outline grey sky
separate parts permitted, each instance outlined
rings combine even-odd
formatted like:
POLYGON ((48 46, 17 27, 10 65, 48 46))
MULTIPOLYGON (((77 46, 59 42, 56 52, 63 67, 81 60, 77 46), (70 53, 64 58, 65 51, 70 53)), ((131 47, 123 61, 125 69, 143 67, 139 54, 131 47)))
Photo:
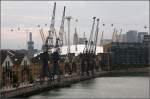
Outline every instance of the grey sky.
MULTIPOLYGON (((111 24, 113 23, 118 29, 123 29, 123 33, 131 29, 141 31, 145 31, 143 27, 146 25, 149 26, 149 1, 57 1, 56 4, 57 8, 56 9, 56 23, 55 25, 58 32, 61 20, 63 8, 63 6, 66 6, 66 15, 72 16, 73 18, 71 22, 71 29, 72 33, 71 37, 73 35, 75 26, 76 26, 75 19, 78 19, 77 28, 78 33, 80 37, 83 36, 83 32, 86 32, 86 36, 89 37, 89 34, 91 29, 92 21, 92 17, 95 16, 100 18, 101 22, 100 31, 104 30, 105 34, 104 35, 105 38, 111 38, 112 32, 113 31, 110 25, 111 24), (105 28, 101 28, 103 22, 104 23, 106 24, 105 28)), ((2 48, 14 48, 12 49, 21 48, 26 48, 27 34, 24 30, 25 30, 25 28, 32 28, 32 30, 28 29, 28 31, 32 31, 33 33, 33 39, 35 43, 35 48, 36 48, 40 49, 42 43, 40 35, 37 28, 37 24, 41 24, 44 28, 44 24, 46 23, 50 26, 50 22, 53 8, 54 1, 2 1, 1 4, 1 10, 2 32, 2 48), (21 27, 22 31, 16 31, 12 32, 8 31, 11 27, 12 28, 16 29, 18 26, 21 27)), ((65 29, 67 32, 67 20, 65 23, 65 29)))

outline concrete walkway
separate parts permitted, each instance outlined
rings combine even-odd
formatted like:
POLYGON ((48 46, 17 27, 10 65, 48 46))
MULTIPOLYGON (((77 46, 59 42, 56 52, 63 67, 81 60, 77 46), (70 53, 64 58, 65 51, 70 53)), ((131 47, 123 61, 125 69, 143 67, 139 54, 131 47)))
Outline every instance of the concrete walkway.
POLYGON ((11 97, 25 97, 35 94, 45 91, 55 88, 69 86, 74 83, 76 83, 80 81, 85 80, 92 78, 97 77, 102 74, 107 72, 95 72, 95 74, 94 75, 86 76, 87 75, 83 76, 80 76, 76 74, 69 75, 67 76, 61 75, 60 80, 59 82, 58 79, 56 79, 53 81, 45 81, 41 82, 39 81, 25 86, 14 88, 10 90, 1 90, 1 96, 2 98, 11 97))

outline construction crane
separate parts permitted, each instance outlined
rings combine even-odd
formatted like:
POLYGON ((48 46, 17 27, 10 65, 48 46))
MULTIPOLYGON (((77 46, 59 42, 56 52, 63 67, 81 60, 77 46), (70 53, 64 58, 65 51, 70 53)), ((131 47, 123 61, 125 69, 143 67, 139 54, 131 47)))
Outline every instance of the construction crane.
POLYGON ((86 41, 86 42, 85 46, 86 44, 84 52, 89 52, 91 49, 91 45, 93 45, 93 40, 92 42, 94 28, 95 22, 96 17, 93 17, 93 22, 91 32, 90 34, 89 41, 86 41))
POLYGON ((45 36, 43 32, 43 29, 41 29, 39 30, 43 44, 45 43, 45 36))
POLYGON ((42 45, 42 50, 46 49, 45 48, 44 49, 45 45, 48 45, 45 43, 47 43, 44 33, 42 28, 39 30, 43 44, 42 45))
POLYGON ((50 49, 54 46, 53 41, 53 37, 55 36, 57 38, 55 27, 54 28, 55 22, 55 17, 56 5, 56 1, 54 4, 53 12, 51 20, 50 28, 49 32, 49 36, 45 39, 48 39, 46 40, 48 44, 49 42, 48 46, 48 49, 50 49))
POLYGON ((59 33, 60 46, 63 46, 63 40, 64 32, 64 28, 65 16, 65 11, 66 7, 64 6, 63 14, 61 23, 59 33))
POLYGON ((95 35, 94 39, 94 43, 92 51, 93 51, 95 55, 96 51, 97 41, 99 29, 99 19, 97 19, 97 23, 95 35))
POLYGON ((53 48, 53 37, 56 36, 57 36, 56 33, 54 26, 55 24, 55 17, 56 5, 56 1, 54 4, 53 12, 51 20, 50 29, 48 32, 49 32, 49 35, 46 37, 45 38, 42 28, 40 31, 41 36, 43 43, 42 47, 43 53, 40 54, 40 58, 43 66, 42 67, 41 78, 43 79, 45 77, 51 77, 50 74, 51 74, 49 70, 48 63, 48 62, 50 58, 49 53, 49 49, 53 48))

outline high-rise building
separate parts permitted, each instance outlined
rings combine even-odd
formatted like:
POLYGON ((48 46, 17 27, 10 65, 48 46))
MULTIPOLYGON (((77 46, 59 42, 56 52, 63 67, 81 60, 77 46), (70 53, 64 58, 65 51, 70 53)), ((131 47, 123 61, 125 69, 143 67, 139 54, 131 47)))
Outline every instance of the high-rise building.
POLYGON ((138 38, 137 37, 137 31, 135 30, 132 30, 128 31, 126 35, 127 37, 127 42, 137 42, 138 38))
POLYGON ((30 31, 29 37, 28 46, 28 50, 33 50, 34 48, 34 42, 32 40, 32 33, 30 31))
POLYGON ((150 35, 144 35, 143 42, 145 43, 147 43, 145 42, 150 43, 150 35))
POLYGON ((85 41, 87 41, 87 38, 79 38, 79 43, 77 44, 85 44, 85 41))
POLYGON ((146 46, 142 43, 138 42, 132 43, 134 42, 113 42, 111 43, 103 46, 103 48, 104 54, 107 53, 107 55, 103 55, 101 58, 102 65, 106 66, 110 66, 111 69, 126 69, 132 67, 142 67, 150 65, 148 63, 149 58, 148 54, 149 54, 147 46, 146 46))
POLYGON ((87 41, 87 38, 85 36, 85 31, 84 34, 83 38, 79 38, 78 44, 85 44, 85 41, 87 41))
POLYGON ((138 32, 138 42, 143 42, 144 38, 144 35, 148 35, 148 32, 138 32))
POLYGON ((33 57, 35 52, 37 52, 37 49, 34 49, 34 42, 32 40, 32 33, 30 31, 29 36, 29 41, 27 42, 28 44, 28 55, 29 57, 33 57))
POLYGON ((73 44, 76 45, 78 44, 78 35, 75 27, 74 39, 73 40, 73 44))

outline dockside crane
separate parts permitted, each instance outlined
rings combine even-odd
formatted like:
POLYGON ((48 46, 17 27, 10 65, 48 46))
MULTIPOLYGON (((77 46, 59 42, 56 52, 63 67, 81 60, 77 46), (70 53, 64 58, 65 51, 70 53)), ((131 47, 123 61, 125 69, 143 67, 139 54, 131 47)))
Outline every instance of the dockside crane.
POLYGON ((97 23, 95 35, 94 39, 94 43, 92 51, 93 51, 95 55, 96 53, 96 51, 97 41, 99 29, 99 19, 97 19, 97 23))
POLYGON ((93 21, 91 33, 90 34, 89 41, 86 41, 85 43, 85 47, 83 53, 84 51, 84 53, 80 55, 81 63, 81 74, 84 75, 85 71, 88 76, 90 74, 90 70, 92 74, 94 74, 94 70, 96 66, 96 60, 95 62, 96 56, 96 50, 97 40, 99 29, 98 25, 99 27, 99 19, 97 19, 97 22, 95 34, 92 32, 94 32, 94 28, 95 22, 96 17, 93 17, 93 21), (94 35, 94 39, 93 41, 93 37, 94 35))
POLYGON ((49 49, 50 49, 54 46, 53 41, 53 39, 54 35, 57 39, 57 36, 56 31, 54 26, 55 24, 55 19, 56 5, 56 1, 54 4, 53 12, 51 20, 50 28, 49 32, 49 36, 46 38, 48 39, 47 42, 49 42, 49 49))
POLYGON ((53 38, 55 35, 57 39, 57 37, 54 25, 55 25, 55 15, 56 7, 56 3, 55 1, 54 5, 52 17, 51 19, 50 30, 48 31, 49 33, 47 37, 45 37, 42 29, 41 28, 40 32, 42 39, 43 43, 44 43, 42 47, 43 51, 40 55, 40 59, 42 63, 42 68, 41 77, 39 78, 43 79, 45 77, 51 77, 50 74, 51 74, 49 70, 48 64, 48 60, 49 62, 51 51, 49 54, 49 50, 53 48, 54 44, 53 43, 53 38))
POLYGON ((95 21, 96 17, 93 17, 93 22, 91 32, 90 34, 89 41, 86 41, 85 43, 85 47, 83 52, 87 53, 88 52, 91 50, 91 45, 93 45, 93 41, 92 41, 94 29, 95 21))
POLYGON ((44 48, 46 39, 42 28, 39 30, 43 44, 42 45, 42 50, 46 49, 44 48))
POLYGON ((65 11, 66 7, 64 6, 63 14, 61 23, 59 33, 60 46, 63 46, 64 42, 63 41, 64 32, 64 28, 65 16, 65 11))
POLYGON ((93 23, 91 32, 88 44, 88 51, 90 54, 93 44, 93 40, 92 42, 94 29, 95 23, 95 21, 96 17, 93 17, 93 23))

